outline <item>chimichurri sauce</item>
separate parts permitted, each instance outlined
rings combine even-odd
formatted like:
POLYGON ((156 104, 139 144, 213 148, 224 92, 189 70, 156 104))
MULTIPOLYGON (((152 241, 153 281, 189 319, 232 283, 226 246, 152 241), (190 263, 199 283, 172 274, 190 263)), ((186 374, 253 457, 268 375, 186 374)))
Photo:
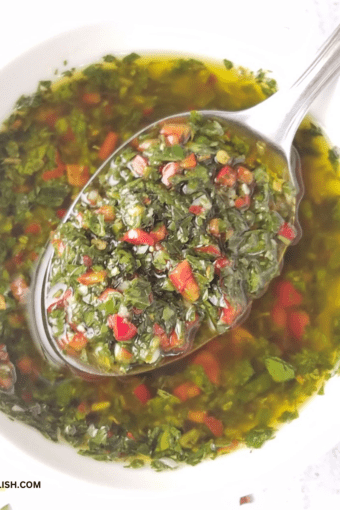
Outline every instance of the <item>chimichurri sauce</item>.
MULTIPOLYGON (((340 233, 340 188, 338 151, 329 146, 319 127, 309 120, 304 121, 296 137, 296 144, 300 153, 306 192, 300 209, 303 237, 297 245, 288 249, 282 274, 272 282, 267 293, 255 302, 249 318, 243 325, 223 334, 192 355, 166 368, 140 376, 88 381, 75 377, 69 371, 54 368, 37 353, 30 336, 25 317, 25 304, 32 269, 51 232, 55 231, 69 204, 96 169, 120 143, 152 121, 178 112, 202 109, 242 109, 257 103, 276 91, 276 84, 261 71, 254 74, 227 61, 221 66, 192 59, 140 58, 134 54, 121 59, 106 55, 103 63, 91 65, 80 72, 67 71, 60 83, 41 82, 34 96, 20 98, 13 113, 3 125, 0 135, 0 235, 0 308, 1 322, 0 367, 1 411, 36 428, 54 441, 64 438, 82 454, 101 460, 121 460, 135 468, 150 462, 159 471, 169 467, 169 459, 194 465, 206 458, 230 452, 240 446, 259 447, 274 435, 279 424, 297 418, 299 406, 322 388, 325 381, 335 369, 339 358, 340 320, 340 233)), ((103 228, 116 223, 111 209, 102 209, 99 214, 103 228)), ((139 258, 124 256, 121 265, 127 270, 139 258)), ((134 225, 130 228, 157 232, 157 225, 134 225)), ((215 262, 206 253, 200 257, 208 267, 215 262)), ((125 250, 129 255, 131 248, 125 239, 125 250)), ((100 251, 98 241, 92 249, 100 251)))
POLYGON ((242 319, 254 298, 262 294, 272 279, 279 274, 283 253, 296 234, 293 224, 296 194, 284 177, 282 168, 269 168, 261 162, 265 147, 259 150, 255 140, 252 148, 234 134, 231 127, 213 119, 206 119, 196 112, 192 112, 189 120, 168 121, 136 138, 109 163, 84 191, 67 221, 58 228, 52 238, 55 254, 52 261, 48 318, 56 344, 69 356, 107 372, 128 373, 131 368, 155 367, 167 356, 172 359, 201 344, 197 338, 210 338, 226 332, 242 319))

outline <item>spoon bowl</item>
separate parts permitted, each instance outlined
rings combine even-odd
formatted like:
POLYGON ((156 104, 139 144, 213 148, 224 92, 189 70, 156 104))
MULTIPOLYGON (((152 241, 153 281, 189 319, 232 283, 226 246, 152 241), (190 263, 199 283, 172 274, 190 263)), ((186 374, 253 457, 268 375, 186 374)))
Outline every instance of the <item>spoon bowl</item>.
MULTIPOLYGON (((254 143, 260 143, 273 167, 281 169, 287 180, 295 190, 295 224, 298 233, 296 242, 302 234, 298 224, 297 217, 298 208, 303 192, 302 180, 299 170, 299 160, 296 150, 292 150, 292 144, 295 133, 308 108, 321 89, 335 76, 339 73, 340 60, 337 54, 340 44, 340 29, 338 28, 320 50, 313 62, 301 77, 287 90, 276 94, 259 105, 244 111, 238 112, 204 111, 199 112, 202 116, 222 121, 234 131, 254 143)), ((46 310, 50 291, 48 286, 54 249, 49 242, 38 263, 33 275, 28 306, 28 314, 33 337, 43 353, 49 360, 58 365, 67 365, 79 375, 89 377, 125 375, 120 372, 105 372, 81 362, 76 358, 65 354, 55 341, 49 327, 46 310)), ((189 113, 183 113, 156 122, 140 131, 116 150, 91 178, 73 203, 63 219, 64 224, 74 212, 75 207, 88 187, 134 139, 146 133, 151 129, 168 121, 182 121, 189 117, 189 113)), ((215 337, 217 333, 201 330, 197 341, 182 354, 163 357, 160 363, 133 367, 126 375, 130 375, 147 371, 174 361, 190 353, 215 337)), ((250 305, 235 324, 239 324, 246 316, 250 305)))

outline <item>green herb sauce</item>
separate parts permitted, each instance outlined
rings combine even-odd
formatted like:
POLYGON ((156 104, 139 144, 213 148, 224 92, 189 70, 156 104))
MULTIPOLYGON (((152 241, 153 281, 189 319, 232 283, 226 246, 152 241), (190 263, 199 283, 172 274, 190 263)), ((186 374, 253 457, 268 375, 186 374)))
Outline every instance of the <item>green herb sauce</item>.
MULTIPOLYGON (((338 151, 330 147, 318 126, 306 119, 295 138, 300 153, 306 191, 301 207, 302 239, 297 245, 288 249, 281 277, 274 280, 266 294, 254 302, 250 316, 244 324, 214 340, 192 355, 169 366, 141 376, 88 381, 76 377, 67 370, 56 370, 36 352, 27 327, 24 304, 34 264, 51 232, 56 230, 65 210, 114 145, 126 140, 141 128, 158 119, 179 112, 204 108, 234 110, 245 108, 260 102, 276 90, 276 84, 260 70, 256 75, 225 60, 224 66, 191 59, 141 58, 134 54, 121 59, 106 55, 103 63, 94 64, 80 72, 66 71, 64 78, 55 84, 42 82, 33 96, 20 98, 13 113, 3 125, 0 135, 0 263, 0 328, 1 334, 0 365, 1 411, 38 429, 55 442, 62 436, 82 454, 101 460, 121 460, 136 468, 150 462, 154 470, 168 469, 164 457, 194 465, 207 458, 230 452, 240 446, 256 448, 273 437, 278 426, 297 417, 299 408, 310 396, 322 390, 323 383, 336 369, 340 351, 340 284, 339 271, 340 249, 340 183, 338 151)), ((131 289, 131 299, 143 309, 145 295, 131 289)), ((100 241, 100 229, 108 226, 100 219, 93 227, 100 241)), ((122 264, 126 268, 137 261, 124 255, 122 264)), ((165 310, 165 322, 171 319, 171 310, 165 310)), ((211 264, 209 257, 200 256, 207 265, 211 264)), ((100 251, 98 244, 91 249, 100 251)))

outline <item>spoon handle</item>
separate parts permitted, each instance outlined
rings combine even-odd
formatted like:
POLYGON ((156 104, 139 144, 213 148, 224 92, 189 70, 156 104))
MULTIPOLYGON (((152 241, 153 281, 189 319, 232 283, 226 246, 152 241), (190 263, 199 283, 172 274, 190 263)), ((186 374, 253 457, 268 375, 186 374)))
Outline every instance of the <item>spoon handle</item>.
POLYGON ((259 105, 244 112, 244 120, 266 138, 273 141, 289 155, 292 142, 298 127, 314 99, 329 82, 339 74, 340 70, 340 25, 335 30, 322 46, 318 52, 315 58, 300 77, 286 90, 281 91, 275 94, 259 105))

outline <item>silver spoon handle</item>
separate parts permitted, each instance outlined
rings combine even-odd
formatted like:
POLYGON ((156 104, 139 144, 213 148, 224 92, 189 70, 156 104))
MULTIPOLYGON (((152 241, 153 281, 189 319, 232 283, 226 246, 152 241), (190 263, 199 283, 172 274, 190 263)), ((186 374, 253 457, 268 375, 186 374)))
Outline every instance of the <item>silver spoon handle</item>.
POLYGON ((244 120, 265 137, 275 142, 279 146, 288 154, 295 134, 299 125, 313 101, 320 92, 329 82, 339 74, 340 70, 340 26, 338 26, 317 53, 316 57, 302 75, 295 81, 291 87, 275 94, 259 105, 244 112, 245 117, 244 120))

